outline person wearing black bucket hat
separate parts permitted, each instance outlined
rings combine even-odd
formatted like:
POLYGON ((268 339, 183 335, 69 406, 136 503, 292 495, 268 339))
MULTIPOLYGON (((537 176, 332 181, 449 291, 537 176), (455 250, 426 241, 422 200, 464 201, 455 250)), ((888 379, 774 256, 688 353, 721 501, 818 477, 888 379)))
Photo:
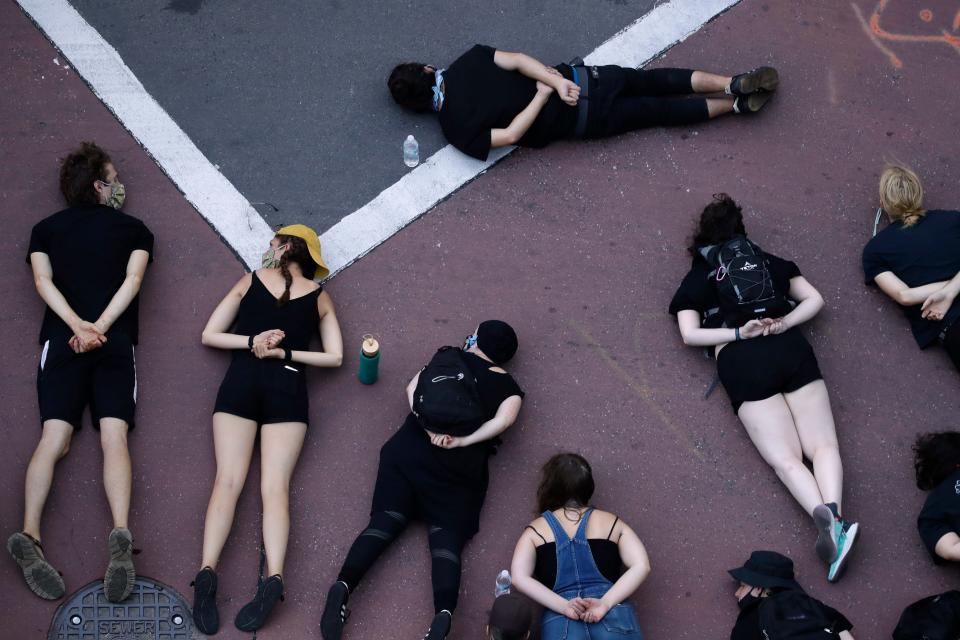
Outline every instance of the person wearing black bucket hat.
POLYGON ((462 349, 444 346, 407 386, 407 399, 411 410, 401 428, 382 446, 369 524, 354 540, 336 580, 329 590, 321 621, 321 632, 324 640, 340 640, 348 614, 348 597, 383 552, 415 517, 427 523, 432 560, 432 577, 435 614, 425 640, 441 640, 448 635, 459 596, 462 548, 479 531, 479 518, 488 486, 488 461, 502 433, 516 421, 525 393, 502 367, 517 352, 518 338, 509 324, 498 320, 483 321, 465 341, 462 349), (456 433, 441 430, 426 411, 436 402, 457 409, 461 405, 449 399, 463 399, 463 405, 476 408, 477 421, 463 423, 456 433))
POLYGON ((496 598, 490 612, 486 629, 486 640, 526 640, 530 637, 531 631, 532 607, 530 602, 525 596, 515 593, 507 593, 496 598))
POLYGON ((775 551, 760 550, 752 552, 743 566, 727 571, 737 582, 735 594, 740 612, 730 636, 730 640, 761 640, 777 637, 854 640, 850 632, 852 625, 841 613, 806 594, 795 578, 793 560, 775 551))

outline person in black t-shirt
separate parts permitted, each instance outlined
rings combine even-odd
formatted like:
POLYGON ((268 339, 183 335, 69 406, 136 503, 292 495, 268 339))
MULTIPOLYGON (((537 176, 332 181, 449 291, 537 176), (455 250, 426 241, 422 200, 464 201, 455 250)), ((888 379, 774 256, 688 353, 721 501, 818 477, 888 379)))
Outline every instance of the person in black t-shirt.
POLYGON ((403 63, 393 69, 387 83, 395 102, 414 111, 437 111, 444 135, 453 146, 473 157, 484 161, 491 149, 515 144, 538 148, 562 138, 601 138, 645 127, 692 124, 727 113, 754 113, 762 108, 778 85, 778 74, 772 67, 762 67, 733 77, 686 69, 639 70, 612 65, 586 66, 581 62, 548 67, 526 54, 508 52, 477 44, 444 69, 421 63, 403 63), (724 98, 680 98, 681 94, 726 94, 724 98))
POLYGON ((843 470, 829 398, 814 352, 797 327, 813 318, 824 305, 822 296, 801 274, 795 263, 764 252, 773 288, 796 303, 792 310, 778 317, 754 317, 740 326, 730 326, 721 311, 717 282, 728 275, 702 257, 702 248, 722 245, 737 237, 747 238, 741 209, 727 194, 718 194, 702 213, 689 251, 693 257, 691 268, 670 303, 669 312, 675 315, 685 345, 709 348, 716 359, 718 375, 737 414, 757 449, 804 510, 811 515, 818 531, 816 551, 828 566, 828 581, 839 580, 859 531, 859 525, 841 518, 843 470), (804 465, 805 456, 813 463, 813 472, 804 465))
POLYGON ((916 482, 919 489, 930 492, 919 515, 917 524, 922 541, 936 564, 941 564, 947 561, 960 561, 960 432, 927 433, 919 435, 914 443, 916 482))
MULTIPOLYGON (((817 623, 817 628, 825 628, 842 640, 855 640, 850 632, 853 626, 843 614, 804 593, 802 587, 795 580, 792 559, 772 551, 753 551, 744 566, 728 571, 738 583, 734 594, 740 611, 729 640, 762 640, 771 637, 769 630, 763 628, 763 620, 778 621, 783 620, 782 624, 803 625, 807 621, 817 623), (770 598, 780 598, 790 594, 799 594, 799 598, 791 599, 791 603, 801 605, 801 609, 792 609, 789 602, 774 603, 770 598), (781 616, 773 613, 761 617, 761 609, 773 605, 781 616)), ((809 637, 804 634, 797 633, 788 637, 809 637)), ((786 637, 786 629, 777 628, 786 637)))
POLYGON ((960 293, 960 211, 923 210, 923 190, 919 179, 913 171, 901 166, 888 166, 880 177, 880 199, 882 208, 892 220, 891 224, 868 242, 863 251, 862 261, 866 284, 875 285, 901 306, 910 323, 914 337, 921 349, 938 341, 943 345, 956 368, 960 370, 960 302, 957 298, 960 293))
MULTIPOLYGON (((479 531, 479 520, 488 485, 488 459, 503 432, 516 421, 524 394, 516 382, 501 366, 512 358, 518 347, 516 333, 506 322, 489 320, 480 324, 475 332, 466 339, 462 353, 462 363, 474 377, 485 422, 468 435, 459 437, 431 432, 424 427, 413 410, 414 399, 421 373, 414 376, 405 390, 411 411, 401 427, 382 447, 368 526, 354 540, 335 583, 330 587, 321 620, 321 632, 324 640, 340 640, 348 613, 347 602, 351 593, 380 556, 414 517, 428 524, 435 615, 424 640, 443 640, 449 632, 459 595, 462 548, 479 531)), ((433 382, 440 382, 447 376, 438 376, 433 382)))
POLYGON ((107 600, 118 603, 130 594, 135 577, 128 520, 132 479, 127 437, 134 424, 137 385, 134 352, 138 339, 138 293, 153 252, 153 235, 141 221, 119 211, 126 193, 108 154, 93 143, 85 143, 64 159, 60 172, 60 189, 70 207, 43 219, 33 227, 27 256, 38 292, 46 305, 40 336, 41 351, 37 382, 42 435, 26 471, 24 529, 9 538, 7 548, 21 568, 30 590, 43 598, 56 599, 65 594, 64 580, 45 558, 40 541, 41 515, 52 484, 56 462, 67 453, 74 432, 80 429, 83 409, 89 404, 94 428, 99 430, 103 454, 104 487, 115 526, 107 539, 111 558, 103 581, 107 600))

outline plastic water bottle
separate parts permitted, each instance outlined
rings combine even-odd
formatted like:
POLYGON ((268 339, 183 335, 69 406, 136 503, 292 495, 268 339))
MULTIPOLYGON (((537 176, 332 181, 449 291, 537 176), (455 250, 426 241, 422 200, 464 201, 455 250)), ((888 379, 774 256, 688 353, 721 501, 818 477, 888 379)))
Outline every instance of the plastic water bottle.
POLYGON ((409 167, 416 167, 419 163, 419 146, 417 141, 412 134, 407 136, 407 137, 403 144, 403 157, 405 164, 409 167))
POLYGON ((511 590, 512 581, 511 576, 508 570, 504 569, 497 576, 495 584, 495 597, 498 597, 502 595, 509 594, 511 590))

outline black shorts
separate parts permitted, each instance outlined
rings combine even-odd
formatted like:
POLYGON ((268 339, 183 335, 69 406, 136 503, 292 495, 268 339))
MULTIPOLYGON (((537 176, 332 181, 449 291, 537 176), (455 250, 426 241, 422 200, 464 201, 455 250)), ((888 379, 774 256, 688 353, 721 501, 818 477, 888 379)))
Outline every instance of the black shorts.
POLYGON ((54 419, 66 421, 79 430, 84 408, 89 405, 94 428, 99 430, 99 421, 104 418, 114 418, 126 421, 129 430, 133 430, 137 387, 134 346, 128 337, 119 334, 110 336, 105 344, 87 353, 77 354, 70 348, 67 338, 59 337, 48 340, 44 343, 38 370, 37 385, 41 422, 54 419))
POLYGON ((291 422, 308 423, 309 409, 304 364, 272 359, 259 360, 247 352, 234 356, 218 392, 214 412, 221 412, 256 421, 259 425, 291 422))
POLYGON ((791 392, 822 378, 813 349, 798 330, 792 329, 782 334, 755 338, 727 345, 720 352, 717 358, 717 368, 720 380, 727 392, 735 414, 744 402, 763 400, 778 394, 791 392))

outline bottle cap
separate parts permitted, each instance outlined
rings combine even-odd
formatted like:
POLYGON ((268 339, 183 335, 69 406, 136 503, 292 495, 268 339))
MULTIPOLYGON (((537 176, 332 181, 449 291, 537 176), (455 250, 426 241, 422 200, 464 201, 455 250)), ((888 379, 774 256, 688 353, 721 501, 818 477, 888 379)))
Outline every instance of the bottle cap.
POLYGON ((379 350, 379 343, 371 334, 367 334, 363 336, 362 349, 363 354, 368 357, 372 357, 376 356, 379 350))
POLYGON ((409 142, 411 141, 415 141, 415 137, 411 134, 409 134, 406 140, 409 142))

